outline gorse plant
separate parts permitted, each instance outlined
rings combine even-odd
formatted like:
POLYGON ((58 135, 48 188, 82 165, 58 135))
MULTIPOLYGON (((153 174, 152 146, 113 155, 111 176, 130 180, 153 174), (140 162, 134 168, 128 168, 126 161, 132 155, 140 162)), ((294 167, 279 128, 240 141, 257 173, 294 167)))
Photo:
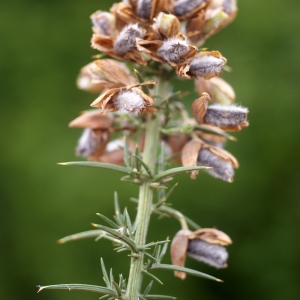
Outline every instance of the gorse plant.
POLYGON ((38 290, 51 289, 85 290, 102 294, 101 298, 134 300, 141 299, 176 299, 170 296, 150 294, 153 281, 162 282, 151 271, 158 269, 175 271, 175 276, 183 279, 189 274, 218 281, 215 277, 184 267, 186 255, 217 268, 225 268, 228 255, 225 246, 231 244, 231 239, 224 233, 216 229, 203 228, 166 203, 178 183, 172 184, 173 179, 178 173, 189 172, 192 179, 196 179, 199 171, 203 170, 215 177, 228 182, 233 182, 234 169, 238 167, 238 161, 223 148, 227 139, 235 140, 227 131, 238 131, 247 126, 248 109, 231 103, 235 100, 234 90, 219 76, 227 60, 217 51, 208 51, 200 47, 208 37, 227 25, 237 14, 236 0, 168 0, 127 0, 113 5, 110 12, 98 11, 91 15, 93 25, 92 48, 99 50, 100 54, 95 56, 95 60, 81 69, 77 82, 80 89, 101 94, 91 105, 96 110, 88 110, 70 123, 70 127, 85 128, 76 148, 77 155, 87 157, 89 161, 62 163, 62 165, 74 165, 114 170, 123 174, 122 180, 139 186, 139 196, 134 200, 138 206, 136 218, 132 218, 126 209, 121 213, 117 193, 114 197, 115 214, 114 219, 98 214, 107 225, 93 224, 96 229, 60 239, 60 243, 82 238, 108 239, 113 243, 117 252, 129 251, 130 267, 129 275, 121 275, 115 281, 112 271, 107 272, 102 258, 101 264, 105 286, 70 284, 40 286, 38 290), (181 228, 170 245, 172 265, 161 263, 167 251, 169 240, 154 242, 146 241, 149 222, 152 213, 175 218, 179 221, 181 228), (182 100, 186 93, 174 91, 169 80, 175 78, 194 79, 199 98, 194 101, 191 108, 193 119, 189 115, 182 100), (142 290, 143 277, 150 279, 150 283, 142 290), (182 166, 169 168, 171 162, 181 162, 182 166))

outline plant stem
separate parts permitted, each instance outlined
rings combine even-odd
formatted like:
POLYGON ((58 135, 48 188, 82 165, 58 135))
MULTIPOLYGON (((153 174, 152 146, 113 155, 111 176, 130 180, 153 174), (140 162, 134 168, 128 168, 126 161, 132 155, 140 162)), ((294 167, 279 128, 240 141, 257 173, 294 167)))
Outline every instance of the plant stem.
MULTIPOLYGON (((150 186, 150 182, 144 182, 140 188, 139 195, 138 211, 136 219, 137 227, 135 238, 135 242, 138 247, 143 247, 145 244, 152 208, 153 191, 150 186)), ((148 166, 153 174, 155 174, 155 167, 159 142, 160 111, 158 110, 155 115, 148 114, 147 118, 145 143, 143 155, 143 160, 148 166)), ((144 254, 141 252, 139 258, 133 257, 131 258, 130 271, 129 275, 127 291, 125 299, 128 300, 137 300, 142 281, 142 271, 144 258, 144 254)), ((155 85, 154 96, 159 96, 154 99, 156 105, 158 106, 161 99, 167 93, 167 83, 161 80, 155 85)))

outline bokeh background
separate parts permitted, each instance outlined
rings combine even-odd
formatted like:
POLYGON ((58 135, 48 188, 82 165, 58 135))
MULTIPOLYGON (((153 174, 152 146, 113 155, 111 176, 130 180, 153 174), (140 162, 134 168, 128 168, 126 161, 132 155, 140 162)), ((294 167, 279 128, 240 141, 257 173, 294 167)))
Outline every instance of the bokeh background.
MULTIPOLYGON (((99 299, 98 295, 86 292, 48 290, 36 295, 38 284, 70 283, 103 284, 99 257, 103 257, 108 268, 112 267, 116 276, 121 272, 127 277, 129 260, 126 254, 114 254, 110 242, 86 240, 62 245, 55 244, 57 239, 69 234, 91 229, 90 222, 100 222, 95 213, 100 212, 108 216, 113 215, 113 191, 118 190, 122 206, 127 206, 131 214, 135 214, 135 207, 128 199, 137 195, 137 188, 118 181, 120 176, 109 171, 57 166, 57 162, 74 160, 74 149, 80 130, 68 129, 67 124, 93 101, 94 96, 75 89, 75 79, 79 69, 90 61, 94 52, 89 46, 91 32, 89 15, 99 9, 107 9, 113 1, 54 1, 15 0, 1 2, 0 13, 1 123, 1 181, 0 224, 1 239, 0 272, 0 299, 80 300, 99 299)), ((300 84, 299 80, 300 60, 299 18, 300 4, 298 0, 283 1, 279 0, 253 1, 239 1, 240 11, 236 20, 228 27, 207 41, 206 46, 222 52, 233 72, 225 74, 225 78, 235 87, 238 102, 250 109, 249 119, 251 126, 238 134, 238 143, 229 142, 227 147, 239 160, 241 167, 236 173, 235 182, 230 184, 214 179, 203 173, 193 182, 185 175, 176 178, 180 183, 172 199, 173 205, 204 227, 216 226, 230 235, 234 242, 229 248, 229 269, 216 270, 189 258, 186 265, 224 279, 222 284, 190 276, 184 281, 174 278, 172 273, 165 271, 154 273, 162 278, 164 286, 155 285, 153 292, 175 295, 179 299, 270 299, 274 300, 299 299, 300 291, 299 253, 300 183, 299 140, 300 84)), ((173 236, 179 228, 177 222, 171 219, 158 220, 153 216, 149 241, 173 236)), ((187 100, 189 104, 194 96, 192 82, 184 82, 180 88, 193 92, 187 100)), ((165 262, 171 261, 167 255, 165 262)))

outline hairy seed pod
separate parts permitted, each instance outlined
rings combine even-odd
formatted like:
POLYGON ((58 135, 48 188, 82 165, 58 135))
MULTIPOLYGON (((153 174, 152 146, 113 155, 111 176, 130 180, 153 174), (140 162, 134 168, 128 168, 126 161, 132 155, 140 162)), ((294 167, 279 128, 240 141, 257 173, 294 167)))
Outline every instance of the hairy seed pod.
POLYGON ((118 111, 126 114, 136 116, 145 108, 146 104, 143 98, 137 92, 133 91, 122 91, 118 96, 114 102, 115 105, 118 111))
POLYGON ((162 45, 158 50, 159 55, 166 61, 176 63, 180 62, 182 56, 184 56, 189 50, 189 48, 185 40, 184 40, 177 38, 171 38, 165 41, 164 41, 162 45))
POLYGON ((219 57, 212 55, 202 55, 193 59, 189 64, 190 65, 189 74, 193 77, 203 77, 207 79, 209 79, 220 74, 225 63, 226 63, 226 60, 223 56, 219 57))
POLYGON ((144 30, 136 24, 129 24, 122 29, 117 38, 115 42, 114 47, 115 52, 119 55, 123 55, 131 51, 136 49, 136 38, 143 38, 144 34, 144 30))
POLYGON ((151 12, 152 8, 152 4, 153 0, 138 0, 137 3, 137 13, 139 16, 140 17, 146 19, 150 19, 151 12))
POLYGON ((188 245, 187 254, 191 257, 199 261, 200 261, 217 268, 223 268, 227 267, 227 266, 226 262, 228 258, 228 254, 226 249, 222 246, 214 244, 211 244, 201 240, 191 240, 188 245))
POLYGON ((198 7, 199 6, 207 2, 207 0, 178 0, 175 4, 173 8, 174 14, 177 16, 182 16, 192 11, 198 7))
POLYGON ((114 29, 114 25, 115 21, 114 16, 110 13, 101 11, 97 11, 91 15, 90 18, 93 24, 94 25, 93 30, 95 33, 99 33, 103 35, 108 36, 112 35, 114 29))
POLYGON ((233 178, 234 172, 233 167, 231 162, 220 157, 215 154, 208 149, 203 148, 199 151, 198 158, 198 165, 212 167, 211 169, 207 169, 206 171, 211 175, 214 177, 219 178, 225 181, 229 182, 233 182, 233 178))
POLYGON ((101 136, 99 136, 90 128, 85 128, 78 142, 78 144, 76 148, 76 155, 84 157, 87 157, 91 155, 95 152, 102 141, 101 136))
POLYGON ((242 124, 246 121, 248 112, 249 112, 247 108, 239 106, 233 105, 235 104, 229 105, 213 104, 215 105, 208 106, 206 114, 204 116, 204 123, 214 125, 220 127, 234 127, 238 126, 242 124))

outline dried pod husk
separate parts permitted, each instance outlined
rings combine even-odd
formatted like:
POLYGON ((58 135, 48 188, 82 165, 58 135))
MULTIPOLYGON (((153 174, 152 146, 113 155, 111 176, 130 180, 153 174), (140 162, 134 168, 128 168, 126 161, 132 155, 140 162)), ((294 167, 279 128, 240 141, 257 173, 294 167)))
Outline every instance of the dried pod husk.
MULTIPOLYGON (((194 139, 190 141, 183 147, 181 155, 181 161, 183 166, 197 166, 198 164, 198 155, 203 145, 203 144, 200 140, 196 140, 194 139)), ((198 170, 193 170, 195 171, 191 171, 190 174, 191 179, 196 179, 197 176, 199 172, 198 170)))
POLYGON ((83 113, 78 117, 69 123, 69 127, 74 128, 74 127, 83 128, 99 129, 104 130, 108 130, 113 126, 114 122, 114 121, 113 117, 109 114, 105 115, 106 116, 100 115, 99 110, 91 110, 93 111, 88 111, 83 113))
POLYGON ((93 24, 92 28, 94 33, 100 34, 102 35, 111 36, 114 34, 115 28, 115 18, 113 14, 104 11, 98 10, 90 16, 90 18, 93 24))
POLYGON ((129 74, 129 71, 124 63, 109 59, 103 59, 101 60, 96 60, 92 63, 88 65, 89 67, 88 69, 93 79, 92 82, 100 84, 105 88, 111 88, 132 85, 138 83, 135 77, 129 74))
POLYGON ((154 23, 151 27, 153 31, 157 32, 155 36, 160 36, 162 40, 164 39, 173 37, 180 33, 180 22, 177 17, 171 14, 167 14, 162 12, 160 12, 157 16, 154 23))
MULTIPOLYGON (((172 264, 177 266, 184 267, 187 253, 191 257, 197 260, 218 268, 223 268, 227 267, 226 262, 228 258, 228 254, 226 250, 223 246, 230 245, 232 242, 229 236, 223 232, 216 229, 210 228, 205 228, 192 232, 186 229, 181 230, 176 234, 172 241, 170 250, 171 254, 171 258, 172 264)), ((186 273, 182 272, 175 271, 174 275, 182 280, 186 278, 186 273)))
MULTIPOLYGON (((171 134, 173 135, 166 136, 162 136, 162 140, 166 142, 165 147, 168 147, 171 155, 180 154, 183 148, 188 141, 188 139, 187 135, 181 132, 175 132, 171 134)), ((173 162, 178 163, 181 161, 180 156, 180 155, 173 159, 173 162)))
POLYGON ((203 92, 201 95, 201 97, 195 100, 192 104, 191 110, 194 118, 197 122, 197 123, 202 124, 204 123, 204 117, 207 111, 208 103, 209 102, 211 101, 208 93, 203 92))
POLYGON ((223 67, 227 61, 221 54, 220 52, 216 51, 205 51, 197 54, 191 61, 187 62, 181 66, 176 70, 178 75, 183 78, 188 79, 202 77, 206 79, 209 79, 213 77, 218 76, 221 72, 223 67))
MULTIPOLYGON (((175 236, 172 241, 170 249, 171 254, 171 258, 172 264, 177 266, 184 267, 186 258, 186 254, 188 247, 189 240, 188 237, 192 232, 188 230, 180 230, 175 236)), ((186 273, 177 271, 175 271, 174 274, 177 278, 178 277, 183 280, 186 278, 186 273)))
POLYGON ((215 77, 208 80, 203 79, 205 78, 197 78, 195 81, 195 88, 198 93, 201 94, 205 92, 209 94, 212 102, 219 103, 225 105, 229 105, 233 102, 235 101, 236 96, 234 91, 232 87, 223 79, 219 77, 215 77))
POLYGON ((211 0, 172 0, 174 1, 170 1, 169 8, 168 8, 171 13, 175 15, 181 20, 185 20, 189 19, 195 15, 201 10, 206 8, 210 1, 211 0))
POLYGON ((104 90, 103 84, 94 82, 94 81, 90 72, 90 63, 82 68, 81 69, 76 82, 78 88, 92 93, 98 93, 104 90))
POLYGON ((190 42, 196 46, 198 46, 203 26, 204 26, 205 22, 205 10, 201 10, 201 11, 197 13, 197 14, 188 20, 184 28, 184 32, 188 37, 190 42))
POLYGON ((211 244, 215 244, 223 246, 227 246, 233 243, 231 239, 228 235, 221 231, 214 228, 202 228, 197 230, 190 235, 189 234, 189 239, 199 239, 211 244))
MULTIPOLYGON (((199 138, 208 144, 219 148, 223 148, 227 140, 227 138, 223 136, 206 132, 198 130, 198 131, 195 132, 199 138)), ((221 129, 217 127, 205 124, 203 124, 202 127, 204 127, 208 129, 212 129, 213 131, 218 132, 221 134, 225 132, 221 129)))
POLYGON ((145 85, 149 84, 153 85, 157 83, 154 81, 148 81, 141 84, 125 87, 111 89, 99 96, 91 105, 93 107, 101 108, 100 109, 101 114, 105 114, 111 111, 120 111, 127 114, 135 116, 145 111, 152 112, 156 110, 153 106, 154 102, 152 98, 144 93, 140 87, 141 85, 145 85))
MULTIPOLYGON (((98 156, 90 157, 91 160, 107 163, 119 165, 123 165, 124 163, 124 138, 120 139, 113 140, 106 144, 105 150, 98 156)), ((136 144, 131 141, 133 140, 128 140, 127 143, 128 149, 132 152, 134 152, 136 144)), ((140 147, 139 150, 141 150, 140 147)))
POLYGON ((230 0, 214 1, 212 0, 210 4, 207 8, 205 15, 205 21, 202 27, 201 33, 194 38, 193 42, 199 47, 206 39, 220 30, 230 23, 236 17, 237 11, 236 0, 230 0))

